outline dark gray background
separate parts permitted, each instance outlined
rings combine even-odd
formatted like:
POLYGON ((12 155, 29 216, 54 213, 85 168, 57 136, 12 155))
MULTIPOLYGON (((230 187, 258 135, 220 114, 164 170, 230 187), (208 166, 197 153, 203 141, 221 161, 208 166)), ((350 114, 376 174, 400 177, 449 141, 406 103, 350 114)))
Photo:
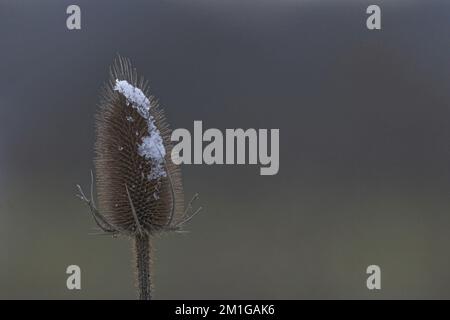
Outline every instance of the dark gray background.
POLYGON ((135 298, 129 240, 87 235, 95 225, 82 203, 75 196, 75 183, 88 184, 93 155, 94 117, 99 90, 117 53, 130 58, 140 73, 150 80, 152 92, 160 99, 172 128, 192 128, 193 120, 202 120, 205 128, 280 128, 280 173, 274 177, 260 176, 257 166, 183 166, 186 197, 199 191, 204 211, 189 224, 189 235, 168 235, 157 239, 154 270, 155 298, 290 298, 450 298, 450 145, 450 1, 360 1, 266 1, 166 1, 36 1, 0 0, 0 298, 135 298), (382 6, 382 31, 367 31, 365 10, 370 3, 382 6), (72 263, 82 267, 82 291, 67 291, 65 268, 72 263), (382 291, 367 291, 365 268, 372 263, 382 267, 382 291), (66 30, 66 6, 75 3, 82 7, 82 31, 66 30))

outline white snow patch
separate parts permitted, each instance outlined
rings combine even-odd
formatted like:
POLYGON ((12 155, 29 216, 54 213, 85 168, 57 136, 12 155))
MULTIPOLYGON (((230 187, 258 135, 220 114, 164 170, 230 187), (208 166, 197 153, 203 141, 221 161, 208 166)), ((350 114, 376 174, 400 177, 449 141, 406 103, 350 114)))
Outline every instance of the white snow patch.
MULTIPOLYGON (((131 104, 143 118, 147 121, 148 135, 142 138, 142 142, 138 147, 138 153, 143 157, 152 161, 153 166, 151 171, 147 178, 150 180, 158 179, 167 175, 164 164, 166 152, 160 132, 156 126, 153 118, 150 113, 150 108, 151 106, 150 101, 140 89, 135 87, 124 80, 119 81, 117 78, 114 90, 122 94, 127 100, 127 105, 131 104)), ((126 120, 130 121, 129 116, 126 120)))
POLYGON ((117 78, 114 90, 124 95, 127 100, 127 102, 131 104, 138 112, 144 119, 149 119, 150 115, 149 113, 150 107, 150 101, 145 95, 139 88, 135 87, 124 80, 120 81, 117 78))

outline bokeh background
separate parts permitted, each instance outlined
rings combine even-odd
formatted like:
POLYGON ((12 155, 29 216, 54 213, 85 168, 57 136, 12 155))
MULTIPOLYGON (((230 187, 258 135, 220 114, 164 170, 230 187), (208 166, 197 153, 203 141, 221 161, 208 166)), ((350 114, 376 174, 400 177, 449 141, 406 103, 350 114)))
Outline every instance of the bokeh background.
POLYGON ((192 128, 194 120, 202 120, 205 128, 280 128, 280 170, 277 176, 260 176, 258 166, 183 166, 184 182, 187 199, 198 191, 204 211, 188 225, 189 234, 162 236, 155 241, 156 255, 154 265, 155 299, 181 299, 450 298, 450 2, 445 0, 350 1, 318 0, 256 0, 64 1, 0 0, 0 298, 53 299, 135 299, 130 240, 88 235, 95 225, 86 208, 75 196, 77 182, 88 188, 90 171, 93 166, 94 118, 100 90, 116 53, 130 58, 141 74, 149 78, 153 94, 158 97, 173 128, 192 128), (74 263, 82 268, 82 291, 67 291, 65 267, 74 263), (382 31, 367 31, 365 10, 370 3, 382 7, 382 31), (382 291, 366 290, 366 267, 374 263, 382 268, 382 291), (66 30, 66 7, 77 3, 82 9, 82 31, 66 30))

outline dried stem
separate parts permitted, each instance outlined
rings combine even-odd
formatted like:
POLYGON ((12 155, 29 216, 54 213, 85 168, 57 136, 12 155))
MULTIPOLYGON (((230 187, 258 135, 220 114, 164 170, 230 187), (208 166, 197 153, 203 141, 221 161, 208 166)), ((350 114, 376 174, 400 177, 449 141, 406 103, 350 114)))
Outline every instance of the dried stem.
POLYGON ((151 300, 151 286, 150 263, 151 263, 150 256, 150 240, 148 234, 136 234, 134 241, 134 245, 136 262, 136 266, 137 282, 139 297, 140 300, 151 300))

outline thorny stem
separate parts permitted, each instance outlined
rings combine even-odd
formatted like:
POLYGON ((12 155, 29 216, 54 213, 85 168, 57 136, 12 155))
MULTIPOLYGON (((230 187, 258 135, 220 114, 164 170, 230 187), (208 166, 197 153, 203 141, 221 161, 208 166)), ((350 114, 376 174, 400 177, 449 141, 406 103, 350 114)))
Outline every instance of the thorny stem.
POLYGON ((151 289, 150 260, 150 240, 148 234, 136 234, 134 241, 134 245, 136 262, 136 266, 137 282, 139 297, 140 300, 151 300, 151 289))
MULTIPOLYGON (((137 231, 134 237, 134 247, 136 266, 137 285, 140 300, 151 300, 151 274, 150 270, 151 258, 151 251, 150 238, 140 224, 127 185, 124 186, 129 200, 134 219, 135 219, 137 231)), ((91 199, 87 198, 80 185, 76 185, 80 194, 76 195, 88 206, 95 221, 100 229, 107 234, 117 235, 121 230, 108 222, 105 218, 97 209, 94 200, 94 177, 91 170, 91 199)), ((174 216, 174 204, 173 204, 169 220, 164 229, 178 232, 182 232, 181 227, 193 218, 197 213, 201 211, 201 207, 194 211, 192 206, 194 202, 198 197, 196 193, 189 202, 187 207, 183 215, 184 219, 172 225, 174 216)), ((169 181, 171 185, 172 193, 172 201, 175 197, 173 190, 173 185, 169 174, 169 181)))

